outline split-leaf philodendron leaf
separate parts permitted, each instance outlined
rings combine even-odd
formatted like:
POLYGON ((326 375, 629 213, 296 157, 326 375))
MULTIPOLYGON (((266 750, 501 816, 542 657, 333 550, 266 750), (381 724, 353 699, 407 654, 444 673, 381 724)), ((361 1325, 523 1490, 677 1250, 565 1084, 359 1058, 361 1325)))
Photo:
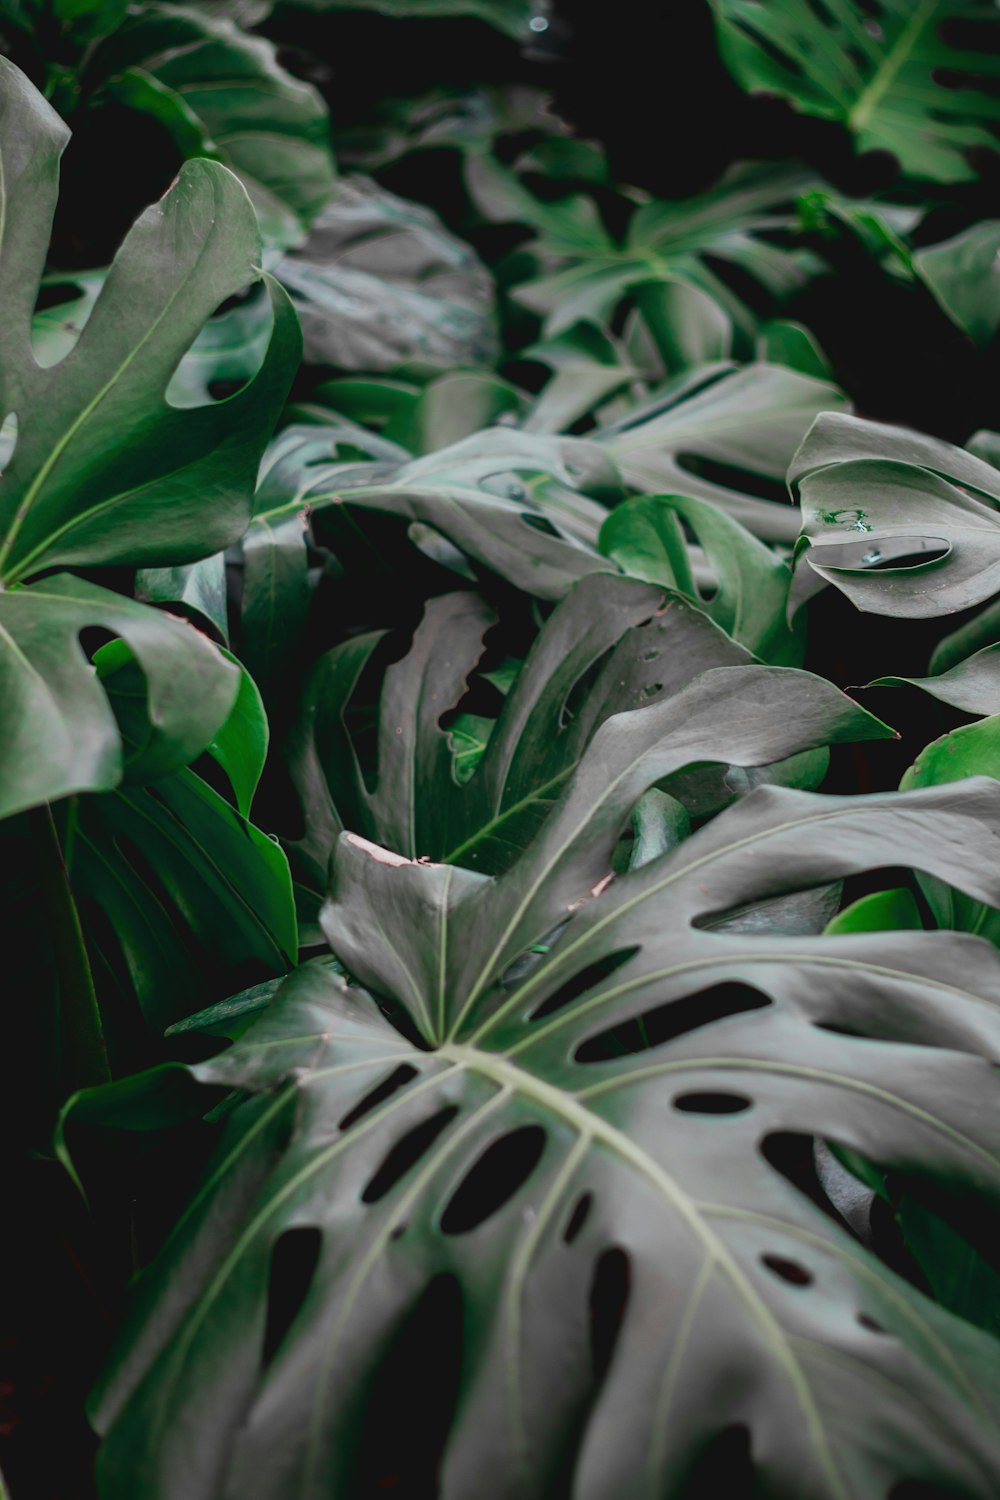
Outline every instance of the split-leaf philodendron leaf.
POLYGON ((906 173, 936 182, 957 182, 974 176, 967 154, 972 148, 996 145, 988 125, 1000 119, 1000 104, 990 87, 1000 74, 997 52, 1000 18, 991 0, 875 0, 864 6, 841 0, 712 0, 723 56, 740 83, 749 88, 781 95, 803 112, 840 122, 852 132, 860 150, 884 149, 895 154, 906 173))
MULTIPOLYGON (((543 1500, 568 1471, 580 1496, 678 1497, 704 1449, 745 1427, 757 1486, 773 1497, 872 1500, 905 1479, 991 1500, 1000 1478, 991 1340, 896 1278, 782 1174, 778 1141, 820 1135, 905 1175, 915 1196, 941 1175, 995 1216, 1000 1195, 994 1061, 1000 1058, 996 951, 971 937, 911 932, 789 937, 781 924, 731 931, 720 917, 884 863, 915 864, 988 900, 999 900, 1000 792, 988 781, 901 796, 834 798, 763 787, 674 849, 606 883, 621 820, 642 788, 695 755, 760 761, 788 751, 782 723, 804 712, 825 739, 842 708, 799 674, 754 667, 709 673, 687 690, 683 729, 653 734, 665 704, 613 719, 597 735, 559 805, 514 869, 496 879, 448 866, 410 862, 346 833, 341 837, 323 923, 334 953, 364 989, 317 964, 303 967, 232 1050, 192 1070, 201 1084, 236 1090, 215 1162, 160 1257, 139 1281, 131 1318, 95 1403, 102 1497, 125 1500, 141 1477, 150 1500, 210 1500, 251 1490, 259 1500, 316 1500, 370 1483, 418 1483, 439 1470, 442 1495, 478 1498, 488 1473, 491 1500, 543 1500), (428 1349, 449 1394, 434 1404, 433 1443, 404 1448, 385 1419, 381 1370, 426 1386, 428 1349)), ((171 1070, 82 1098, 71 1117, 152 1128, 178 1077, 171 1070)))
POLYGON ((238 689, 238 674, 193 627, 53 568, 71 565, 167 565, 206 556, 240 536, 249 518, 259 457, 290 381, 299 346, 293 316, 279 287, 271 287, 273 329, 263 363, 252 381, 230 400, 189 409, 172 407, 163 396, 173 371, 211 313, 226 298, 260 276, 260 237, 243 187, 223 168, 207 161, 188 164, 170 193, 141 217, 121 248, 80 336, 60 360, 42 365, 33 357, 32 319, 57 192, 58 163, 68 132, 20 71, 0 58, 0 159, 3 169, 3 211, 0 233, 0 408, 9 438, 0 489, 0 659, 9 724, 0 751, 0 809, 4 814, 75 791, 111 788, 122 774, 122 750, 114 719, 80 644, 80 632, 95 627, 124 638, 145 673, 151 722, 164 769, 191 761, 224 722, 238 689))

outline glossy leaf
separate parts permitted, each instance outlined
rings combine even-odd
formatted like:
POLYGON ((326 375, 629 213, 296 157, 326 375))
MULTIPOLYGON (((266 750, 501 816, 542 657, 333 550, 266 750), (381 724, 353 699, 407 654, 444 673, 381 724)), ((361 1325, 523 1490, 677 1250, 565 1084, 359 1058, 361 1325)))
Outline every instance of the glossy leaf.
POLYGON ((160 774, 190 762, 207 746, 228 714, 238 690, 239 674, 192 625, 64 573, 27 587, 0 593, 0 672, 5 724, 0 743, 0 817, 79 791, 105 790, 118 785, 126 765, 117 721, 80 643, 81 632, 95 629, 114 634, 127 644, 144 674, 151 734, 148 750, 160 774))
POLYGON ((938 616, 991 599, 1000 587, 1000 475, 990 464, 937 438, 840 414, 820 415, 792 462, 788 479, 800 497, 803 533, 800 550, 812 570, 842 590, 860 609, 906 617, 938 616))
POLYGON ((211 162, 188 163, 173 190, 139 219, 121 249, 81 335, 64 361, 40 369, 31 353, 30 327, 55 201, 59 154, 66 142, 65 128, 21 73, 1 59, 3 91, 0 136, 6 210, 0 243, 0 292, 6 312, 0 331, 0 407, 17 418, 17 439, 0 481, 0 576, 7 587, 44 568, 73 564, 173 565, 207 555, 240 536, 249 517, 258 460, 289 384, 299 346, 292 313, 280 288, 271 288, 274 326, 268 355, 255 379, 231 400, 186 411, 169 406, 163 396, 170 376, 208 317, 225 298, 259 277, 259 240, 250 203, 233 175, 211 162))
MULTIPOLYGON (((306 965, 232 1050, 193 1070, 202 1084, 250 1091, 251 1100, 230 1110, 218 1154, 186 1216, 138 1287, 131 1319, 97 1401, 102 1496, 119 1500, 140 1475, 152 1476, 151 1500, 203 1500, 251 1486, 260 1500, 328 1495, 392 1477, 414 1485, 439 1467, 442 1491, 458 1500, 480 1494, 486 1464, 492 1496, 546 1497, 569 1460, 581 1495, 681 1496, 700 1452, 737 1422, 749 1426, 753 1481, 770 1495, 867 1500, 906 1479, 989 1498, 1000 1476, 990 1340, 899 1280, 774 1168, 765 1147, 776 1134, 826 1134, 922 1186, 942 1174, 994 1214, 1000 1190, 995 1115, 981 1105, 996 1090, 998 957, 969 937, 933 934, 790 937, 713 931, 718 914, 892 860, 913 862, 1000 899, 995 868, 969 859, 970 847, 1000 832, 1000 791, 984 782, 917 795, 835 799, 764 788, 667 853, 604 886, 616 830, 636 790, 690 754, 704 755, 718 672, 691 688, 684 730, 649 747, 657 706, 606 724, 550 822, 512 871, 498 879, 400 859, 350 834, 341 839, 324 924, 336 955, 432 1046, 408 1043, 358 986, 306 965), (380 1402, 377 1372, 393 1360, 401 1379, 425 1379, 429 1348, 455 1389, 426 1457, 397 1443, 380 1402), (309 1230, 315 1252, 278 1337, 268 1331, 282 1236, 309 1230), (405 1356, 398 1340, 438 1277, 447 1277, 463 1319, 431 1322, 405 1356), (511 962, 534 943, 544 950, 514 979, 511 962), (378 1444, 363 1441, 373 1402, 378 1405, 378 1444)), ((778 718, 730 718, 725 748, 753 760, 775 753, 778 718)), ((85 1096, 78 1109, 119 1123, 150 1108, 109 1092, 85 1096)))
MULTIPOLYGON (((901 785, 904 789, 945 785, 971 777, 989 776, 1000 781, 1000 716, 991 716, 979 722, 961 727, 934 741, 923 750, 903 777, 901 785)), ((933 915, 939 926, 979 934, 1000 946, 1000 901, 987 903, 970 899, 958 881, 949 887, 940 881, 924 879, 921 883, 933 915)))
POLYGON ((804 639, 786 624, 787 601, 792 576, 787 564, 730 516, 706 502, 683 496, 652 495, 636 497, 615 508, 603 525, 599 541, 600 549, 629 575, 674 588, 689 597, 738 642, 763 660, 783 665, 798 665, 802 660, 804 639), (692 573, 682 523, 689 525, 705 552, 714 579, 707 598, 702 596, 692 573))

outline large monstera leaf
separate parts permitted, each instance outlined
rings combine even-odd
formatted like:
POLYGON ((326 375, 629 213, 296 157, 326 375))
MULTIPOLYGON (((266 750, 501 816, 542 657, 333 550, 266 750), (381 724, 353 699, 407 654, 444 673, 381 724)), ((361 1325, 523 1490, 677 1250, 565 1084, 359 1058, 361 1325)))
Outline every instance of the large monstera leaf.
MULTIPOLYGON (((742 1477, 773 1497, 873 1500, 906 1479, 989 1500, 1000 1481, 995 1344, 893 1275, 785 1175, 777 1142, 820 1136, 904 1175, 915 1194, 941 1176, 995 1214, 1000 1193, 995 1062, 1000 1056, 996 952, 975 938, 937 934, 793 935, 766 917, 775 898, 892 861, 915 865, 996 902, 1000 790, 980 780, 930 792, 841 799, 764 787, 672 850, 607 883, 616 834, 634 799, 658 777, 711 754, 757 763, 789 749, 781 724, 829 718, 830 694, 794 673, 750 667, 710 673, 688 688, 679 726, 663 737, 666 704, 615 718, 599 732, 558 807, 521 860, 500 878, 403 859, 348 833, 341 838, 323 922, 335 955, 360 984, 307 964, 231 1051, 193 1070, 201 1084, 235 1090, 215 1164, 156 1262, 140 1279, 131 1318, 95 1403, 102 1500, 124 1500, 141 1480, 151 1500, 288 1500, 398 1488, 462 1499, 522 1500, 564 1492, 589 1499, 698 1496, 698 1462, 718 1443, 746 1454, 742 1477), (390 1388, 420 1410, 420 1425, 385 1420, 390 1388), (766 715, 750 707, 781 684, 766 715)), ((82 1100, 75 1114, 148 1129, 190 1104, 190 1085, 167 1070, 82 1100)))
POLYGON ((169 195, 145 213, 127 238, 75 345, 60 359, 35 360, 31 321, 55 204, 59 155, 66 141, 66 129, 21 72, 0 58, 0 158, 3 168, 0 244, 0 403, 7 439, 0 493, 0 671, 10 712, 0 755, 0 812, 5 814, 74 791, 113 787, 122 773, 123 752, 115 721, 78 638, 90 627, 124 638, 143 670, 161 772, 193 759, 224 721, 238 689, 238 673, 190 626, 54 569, 65 564, 173 564, 209 554, 240 536, 249 515, 260 454, 289 384, 298 348, 294 318, 280 289, 272 289, 273 329, 264 363, 249 386, 228 401, 185 410, 169 406, 163 395, 173 371, 215 306, 259 274, 259 235, 246 193, 226 170, 212 163, 191 163, 169 195))
MULTIPOLYGON (((328 652, 309 674, 299 721, 288 745, 288 759, 305 818, 305 837, 293 847, 302 883, 321 896, 335 838, 346 827, 408 858, 426 858, 493 873, 508 868, 537 832, 602 725, 615 714, 678 697, 676 714, 684 715, 682 690, 707 669, 749 664, 754 658, 685 598, 627 577, 597 573, 576 584, 539 633, 523 665, 513 673, 497 716, 456 715, 497 618, 479 595, 464 591, 429 600, 407 655, 385 670, 379 700, 374 768, 365 767, 348 726, 360 684, 385 633, 355 636, 328 652)), ((766 778, 815 787, 826 771, 826 751, 808 749, 814 734, 811 722, 789 752, 792 760, 748 773, 725 765, 675 778, 669 788, 694 817, 703 817, 766 778)), ((888 733, 876 720, 866 720, 865 737, 888 733)))
POLYGON ((173 137, 183 157, 211 156, 238 174, 251 199, 268 243, 284 246, 297 244, 333 192, 334 176, 328 113, 318 90, 290 74, 279 62, 274 43, 245 33, 231 19, 206 13, 205 7, 153 3, 137 8, 89 58, 83 84, 89 93, 106 93, 158 119, 173 137))
POLYGON ((735 268, 773 305, 803 285, 817 264, 812 255, 768 241, 762 234, 793 228, 793 202, 817 182, 803 167, 738 164, 717 186, 694 198, 673 202, 650 200, 634 209, 621 243, 610 237, 592 200, 575 196, 553 203, 542 201, 520 182, 515 172, 484 152, 472 152, 465 161, 466 182, 478 209, 491 220, 524 222, 537 232, 529 247, 543 273, 516 286, 513 297, 542 316, 547 334, 562 334, 581 321, 607 329, 623 301, 630 302, 671 373, 697 362, 728 354, 733 327, 747 339, 756 331, 757 318, 714 268, 719 262, 735 268))
POLYGON ((877 0, 865 7, 829 0, 712 0, 723 56, 743 86, 783 96, 805 113, 839 121, 852 132, 861 150, 880 149, 894 153, 906 173, 939 182, 965 181, 975 175, 966 155, 971 148, 996 146, 989 124, 1000 120, 1000 105, 988 86, 1000 73, 996 47, 1000 18, 990 0, 877 0))

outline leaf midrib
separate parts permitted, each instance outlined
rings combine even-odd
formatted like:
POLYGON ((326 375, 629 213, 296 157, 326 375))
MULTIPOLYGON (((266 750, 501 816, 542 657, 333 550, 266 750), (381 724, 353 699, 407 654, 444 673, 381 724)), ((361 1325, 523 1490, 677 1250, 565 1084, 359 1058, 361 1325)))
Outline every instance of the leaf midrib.
MULTIPOLYGON (((145 333, 90 401, 84 406, 52 448, 27 490, 0 545, 0 573, 31 510, 51 475, 71 443, 110 392, 114 389, 156 333, 197 271, 216 236, 211 230, 203 242, 196 258, 145 333)), ((18 575, 16 568, 7 578, 8 582, 18 575)))
POLYGON ((695 1200, 638 1144, 567 1092, 548 1084, 499 1057, 453 1042, 439 1048, 437 1055, 452 1064, 491 1079, 502 1091, 517 1092, 565 1123, 589 1143, 598 1142, 652 1183, 702 1246, 708 1259, 724 1273, 736 1294, 764 1332, 788 1378, 813 1437, 821 1465, 830 1484, 830 1494, 840 1500, 851 1500, 833 1457, 821 1417, 806 1378, 777 1319, 717 1235, 706 1225, 695 1200))
POLYGON ((844 124, 854 133, 858 133, 866 128, 877 106, 895 80, 939 6, 941 0, 922 0, 898 35, 878 68, 848 114, 844 124))

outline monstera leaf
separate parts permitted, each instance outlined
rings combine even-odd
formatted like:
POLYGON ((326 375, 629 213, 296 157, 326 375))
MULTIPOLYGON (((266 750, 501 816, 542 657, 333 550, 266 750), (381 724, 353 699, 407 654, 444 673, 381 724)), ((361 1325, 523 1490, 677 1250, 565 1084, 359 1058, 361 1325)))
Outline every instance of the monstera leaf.
POLYGON ((446 230, 432 210, 395 196, 365 177, 356 176, 340 182, 335 199, 319 217, 303 247, 281 263, 276 273, 290 293, 303 325, 306 356, 312 362, 349 370, 385 371, 415 360, 446 365, 492 364, 498 356, 491 278, 470 247, 446 230))
MULTIPOLYGON (((744 667, 705 674, 675 701, 613 718, 599 732, 538 838, 500 878, 400 858, 352 834, 341 837, 323 926, 353 985, 321 964, 301 968, 233 1049, 192 1070, 210 1101, 233 1089, 218 1153, 188 1211, 138 1285, 132 1315, 94 1405, 103 1500, 133 1495, 140 1478, 152 1500, 205 1500, 252 1491, 259 1500, 434 1489, 456 1500, 482 1496, 543 1500, 570 1482, 580 1496, 698 1496, 708 1457, 728 1455, 727 1477, 774 1497, 871 1500, 907 1480, 989 1500, 1000 1481, 994 1343, 890 1273, 789 1177, 779 1145, 818 1134, 904 1175, 915 1194, 943 1176, 995 1218, 1000 1190, 995 1068, 1000 1052, 999 961, 989 945, 958 935, 881 932, 829 937, 727 929, 722 917, 886 862, 915 863, 983 898, 1000 899, 993 859, 974 857, 1000 835, 1000 789, 982 781, 925 793, 842 799, 763 788, 674 849, 607 883, 617 833, 636 797, 655 780, 709 755, 758 764, 792 748, 783 725, 855 718, 809 678, 779 669, 744 667), (385 1421, 391 1392, 403 1392, 413 1421, 385 1421)), ((83 1097, 71 1116, 149 1129, 192 1108, 190 1074, 175 1068, 83 1097)))
POLYGON ((683 375, 600 434, 599 439, 630 485, 639 490, 687 495, 713 502, 766 541, 792 541, 798 532, 799 518, 784 498, 783 479, 796 450, 818 413, 842 410, 847 402, 836 386, 784 367, 760 363, 740 369, 719 365, 683 375))
POLYGON ((880 149, 894 152, 905 172, 937 182, 964 181, 975 176, 966 156, 971 148, 996 146, 989 124, 1000 119, 1000 105, 989 86, 1000 74, 997 46, 1000 18, 991 0, 877 0, 863 8, 833 0, 712 0, 723 55, 740 84, 782 96, 804 113, 838 121, 853 133, 861 150, 880 149))
POLYGON ((228 401, 182 411, 163 398, 174 369, 215 306, 259 274, 259 237, 245 192, 226 170, 212 163, 190 163, 170 195, 145 213, 127 238, 72 348, 39 364, 32 347, 32 317, 55 203, 58 161, 67 134, 56 116, 19 71, 0 58, 0 158, 3 168, 3 213, 0 217, 0 403, 8 442, 0 488, 0 666, 9 713, 0 749, 0 809, 4 814, 75 791, 113 787, 121 775, 124 755, 115 721, 80 643, 80 633, 92 628, 124 638, 143 669, 160 773, 190 760, 207 744, 226 717, 238 688, 238 673, 193 628, 90 583, 51 570, 66 564, 176 564, 214 552, 241 535, 248 518, 259 456, 288 387, 298 351, 294 318, 280 289, 272 288, 273 329, 264 363, 250 384, 228 401))
MULTIPOLYGON (((493 873, 506 869, 534 836, 603 723, 617 713, 674 698, 699 674, 713 667, 734 667, 754 659, 687 599, 632 579, 597 572, 579 582, 551 615, 519 671, 511 662, 502 706, 495 718, 466 714, 454 720, 497 617, 476 593, 456 593, 429 600, 408 654, 385 671, 379 705, 374 789, 347 725, 361 676, 370 667, 383 633, 351 637, 322 658, 310 675, 298 724, 287 751, 302 805, 307 835, 294 849, 304 882, 321 896, 330 853, 341 829, 356 831, 407 858, 423 857, 493 873)), ((687 774, 669 788, 692 814, 703 817, 765 778, 815 786, 826 772, 826 752, 815 751, 748 774, 733 767, 687 774)), ((805 750, 814 733, 810 724, 793 750, 805 750)), ((875 720, 868 720, 866 736, 889 732, 875 720)))
POLYGON ((634 209, 621 244, 610 237, 590 199, 576 196, 552 203, 538 198, 522 184, 514 171, 481 152, 466 161, 466 180, 474 201, 487 219, 524 222, 537 232, 529 247, 544 273, 515 287, 513 298, 543 316, 546 334, 557 335, 581 321, 607 328, 624 299, 631 300, 671 373, 729 352, 731 325, 752 337, 758 319, 713 265, 731 266, 777 302, 805 284, 818 264, 812 255, 771 242, 762 235, 794 227, 792 207, 797 196, 816 184, 804 168, 740 163, 716 186, 696 198, 670 202, 650 200, 634 209))
POLYGON ((283 246, 296 245, 333 192, 334 178, 328 111, 315 88, 292 76, 279 62, 273 42, 248 35, 229 19, 209 13, 207 7, 154 4, 140 6, 88 59, 83 87, 97 99, 104 93, 157 118, 168 129, 183 157, 211 156, 238 174, 253 203, 267 242, 283 246))
POLYGON ((607 566, 596 551, 597 534, 607 512, 598 498, 619 499, 622 487, 616 471, 600 447, 582 440, 523 433, 504 428, 489 429, 416 460, 377 463, 333 462, 342 432, 306 426, 286 429, 275 442, 269 462, 269 490, 276 496, 283 492, 288 509, 308 505, 314 531, 322 535, 326 508, 342 505, 391 516, 439 534, 476 563, 542 599, 557 599, 583 575, 607 566))
POLYGON ((835 413, 820 415, 795 457, 788 476, 801 501, 803 535, 800 550, 812 570, 839 588, 861 609, 905 617, 939 616, 987 601, 1000 590, 1000 475, 991 464, 936 438, 835 413))

